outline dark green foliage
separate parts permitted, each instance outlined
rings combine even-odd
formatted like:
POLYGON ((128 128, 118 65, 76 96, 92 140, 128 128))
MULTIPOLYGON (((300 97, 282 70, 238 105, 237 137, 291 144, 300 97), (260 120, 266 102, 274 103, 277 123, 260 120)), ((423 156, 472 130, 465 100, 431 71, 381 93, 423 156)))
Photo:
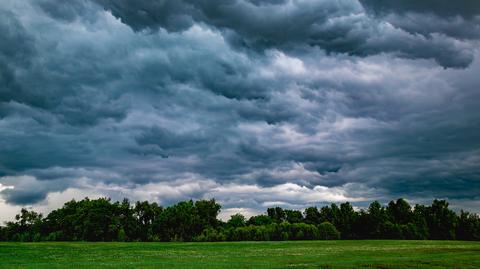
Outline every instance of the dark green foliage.
POLYGON ((392 201, 389 203, 386 209, 388 216, 389 220, 395 223, 400 224, 407 224, 411 222, 412 220, 412 216, 413 216, 410 205, 403 199, 398 199, 396 202, 392 201))
POLYGON ((205 200, 194 202, 190 200, 178 203, 165 209, 160 216, 158 220, 154 223, 155 231, 155 240, 170 241, 191 241, 195 235, 199 235, 207 228, 216 228, 219 224, 217 216, 220 211, 220 205, 213 200, 205 201, 205 200))
POLYGON ((301 212, 302 211, 294 210, 284 210, 286 218, 286 221, 290 223, 302 223, 303 221, 303 216, 301 212))
POLYGON ((223 231, 224 230, 219 230, 211 228, 207 228, 199 235, 193 237, 193 241, 200 242, 211 242, 226 241, 226 237, 223 231))
POLYGON ((259 226, 271 224, 275 221, 270 217, 266 215, 256 215, 258 216, 253 216, 247 221, 247 225, 254 225, 259 226))
POLYGON ((162 235, 159 239, 166 241, 170 240, 177 241, 190 241, 195 234, 199 234, 203 230, 200 226, 200 219, 196 212, 195 204, 191 201, 181 202, 165 209, 159 220, 155 224, 157 233, 162 235))
POLYGON ((458 216, 458 221, 456 233, 456 238, 459 240, 480 240, 480 218, 478 215, 472 214, 461 210, 459 218, 458 216))
POLYGON ((119 215, 119 203, 111 203, 109 199, 103 198, 92 200, 87 198, 78 202, 74 201, 67 202, 62 208, 55 210, 48 215, 44 221, 44 233, 50 240, 73 241, 81 240, 92 241, 113 241, 117 239, 119 230, 121 226, 119 215))
POLYGON ((274 207, 276 208, 268 208, 267 211, 267 215, 276 222, 279 223, 280 223, 286 220, 285 217, 286 217, 285 212, 282 208, 278 207, 274 207))
POLYGON ((227 227, 232 228, 243 227, 246 225, 246 221, 245 217, 241 214, 238 213, 231 216, 227 223, 227 227))
POLYGON ((316 240, 339 239, 339 233, 333 225, 329 223, 323 223, 319 225, 316 225, 304 223, 295 223, 283 222, 281 223, 273 223, 259 226, 251 225, 243 227, 232 228, 224 230, 225 240, 232 241, 261 241, 270 240, 274 241, 289 240, 316 240))
POLYGON ((25 209, 21 209, 21 212, 15 216, 15 222, 6 222, 6 227, 1 229, 0 233, 0 237, 2 240, 6 240, 26 242, 37 241, 41 241, 42 221, 42 215, 37 213, 33 211, 29 211, 25 209))
POLYGON ((199 217, 199 221, 198 225, 201 227, 207 227, 214 228, 218 227, 219 223, 217 219, 217 215, 219 214, 221 207, 220 205, 216 203, 214 199, 210 200, 200 200, 195 202, 196 213, 199 217))
POLYGON ((304 215, 305 215, 304 219, 305 223, 312 224, 319 224, 323 221, 322 220, 320 213, 317 208, 318 207, 310 207, 306 209, 305 210, 304 215))
POLYGON ((430 232, 430 237, 433 239, 455 239, 455 230, 457 222, 457 216, 452 210, 448 209, 448 202, 441 200, 434 200, 431 207, 427 211, 426 221, 430 232))
POLYGON ((142 202, 136 202, 134 207, 131 209, 133 214, 133 220, 136 220, 137 225, 133 226, 129 237, 134 238, 141 241, 153 241, 155 238, 154 232, 155 226, 163 215, 163 208, 156 203, 151 203, 151 204, 146 201, 142 202))
POLYGON ((128 200, 113 202, 106 198, 92 200, 85 198, 84 200, 67 202, 63 207, 53 211, 44 218, 41 214, 23 209, 12 222, 7 222, 5 226, 0 228, 0 241, 177 241, 249 241, 314 240, 352 239, 441 239, 480 240, 480 219, 478 215, 462 211, 458 215, 448 208, 448 203, 443 200, 434 200, 431 206, 419 205, 412 207, 403 199, 392 201, 385 207, 375 200, 366 210, 355 211, 350 203, 334 204, 322 207, 319 211, 316 207, 308 207, 304 212, 276 207, 267 209, 267 214, 249 217, 248 222, 242 214, 235 214, 225 223, 217 219, 221 207, 215 200, 183 201, 165 208, 156 203, 138 202, 132 205, 128 200))
POLYGON ((336 229, 334 225, 329 222, 324 222, 319 225, 318 224, 319 239, 326 240, 335 240, 340 239, 340 232, 336 229))

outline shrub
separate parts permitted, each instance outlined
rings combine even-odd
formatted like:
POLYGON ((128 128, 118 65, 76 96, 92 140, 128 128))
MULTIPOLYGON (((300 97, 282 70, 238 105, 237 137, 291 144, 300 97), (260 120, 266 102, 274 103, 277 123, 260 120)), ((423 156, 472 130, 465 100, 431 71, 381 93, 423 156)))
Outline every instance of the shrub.
POLYGON ((318 231, 319 235, 318 239, 325 240, 338 240, 340 237, 340 232, 336 229, 334 225, 329 222, 324 222, 318 225, 318 231))

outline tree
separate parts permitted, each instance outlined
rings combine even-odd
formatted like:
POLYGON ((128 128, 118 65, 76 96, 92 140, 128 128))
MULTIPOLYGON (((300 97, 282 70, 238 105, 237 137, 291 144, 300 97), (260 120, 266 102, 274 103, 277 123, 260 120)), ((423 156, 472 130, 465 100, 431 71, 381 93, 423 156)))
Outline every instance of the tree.
POLYGON ((377 201, 373 201, 370 205, 368 209, 368 222, 367 224, 370 230, 368 234, 366 236, 369 238, 382 238, 382 225, 386 222, 387 216, 384 207, 377 201))
POLYGON ((157 234, 160 234, 160 239, 163 241, 190 241, 194 235, 199 234, 203 231, 200 222, 195 206, 192 200, 180 202, 172 206, 166 208, 155 223, 155 230, 157 234))
POLYGON ((458 219, 458 223, 456 233, 456 238, 460 240, 480 240, 480 218, 478 215, 469 213, 462 210, 458 219))
POLYGON ((278 223, 285 221, 286 217, 285 212, 282 208, 278 207, 274 207, 276 208, 268 208, 267 211, 267 215, 273 220, 278 223))
POLYGON ((320 212, 320 216, 322 220, 323 221, 327 221, 338 227, 337 225, 340 223, 340 210, 336 204, 333 203, 329 206, 325 206, 321 208, 320 212))
POLYGON ((429 229, 427 223, 426 217, 428 214, 429 209, 425 206, 416 204, 414 208, 412 213, 413 217, 413 222, 417 230, 417 238, 415 239, 427 239, 430 237, 429 233, 429 229))
POLYGON ((258 226, 267 225, 273 223, 273 219, 266 215, 256 215, 258 216, 254 216, 250 217, 248 221, 247 220, 247 225, 254 225, 258 226))
POLYGON ((212 228, 216 228, 217 227, 219 223, 217 219, 217 217, 219 213, 221 208, 220 204, 216 203, 215 199, 210 199, 212 200, 200 200, 195 202, 195 207, 197 211, 197 213, 199 217, 199 221, 200 229, 212 228))
POLYGON ((133 206, 126 198, 121 202, 112 202, 107 198, 91 199, 86 198, 79 201, 72 200, 64 204, 61 208, 54 210, 44 218, 41 214, 23 208, 13 221, 7 222, 5 226, 0 228, 0 240, 17 241, 182 241, 264 240, 288 240, 339 239, 367 238, 378 239, 382 238, 401 239, 447 239, 480 240, 480 216, 463 211, 458 215, 448 208, 449 204, 443 200, 434 200, 431 206, 417 205, 413 208, 403 199, 392 201, 385 208, 377 201, 372 202, 366 210, 355 211, 350 203, 334 204, 322 207, 320 211, 315 207, 308 207, 304 212, 277 207, 267 209, 267 215, 252 216, 247 222, 242 214, 235 214, 225 223, 217 219, 221 206, 214 200, 184 201, 164 208, 156 203, 138 201, 133 206))
POLYGON ((390 221, 394 223, 401 224, 407 224, 411 222, 412 220, 412 215, 411 206, 403 199, 398 199, 396 202, 392 201, 389 203, 386 210, 388 214, 389 218, 390 221))
POLYGON ((138 224, 137 231, 137 236, 143 241, 152 241, 154 236, 154 229, 153 225, 163 212, 163 208, 156 203, 150 203, 145 201, 143 202, 137 202, 133 210, 133 215, 136 220, 138 224))
POLYGON ((334 225, 329 222, 324 222, 319 225, 318 226, 319 239, 324 240, 336 240, 340 238, 340 233, 336 228, 334 225))
POLYGON ((2 229, 5 237, 13 239, 13 241, 39 241, 40 237, 42 221, 43 216, 39 213, 22 208, 20 213, 15 216, 15 222, 7 222, 7 227, 4 229, 2 229))
POLYGON ((430 239, 455 239, 455 234, 457 221, 456 214, 448 208, 449 204, 444 200, 437 200, 435 199, 427 212, 427 218, 426 218, 430 233, 430 239))
POLYGON ((342 203, 340 206, 340 213, 337 219, 336 226, 339 230, 342 236, 342 238, 346 239, 350 239, 355 238, 354 228, 354 224, 358 215, 353 209, 352 205, 350 203, 346 202, 347 203, 342 203))
POLYGON ((320 213, 317 208, 318 207, 310 207, 304 210, 306 211, 304 213, 305 217, 305 222, 309 224, 320 224, 322 221, 320 213))
POLYGON ((299 223, 303 222, 303 216, 301 212, 302 211, 294 210, 284 210, 285 214, 285 220, 290 223, 299 223))
POLYGON ((246 224, 246 220, 244 216, 242 214, 238 213, 233 215, 232 215, 228 221, 227 224, 228 227, 236 228, 239 227, 244 227, 246 224))

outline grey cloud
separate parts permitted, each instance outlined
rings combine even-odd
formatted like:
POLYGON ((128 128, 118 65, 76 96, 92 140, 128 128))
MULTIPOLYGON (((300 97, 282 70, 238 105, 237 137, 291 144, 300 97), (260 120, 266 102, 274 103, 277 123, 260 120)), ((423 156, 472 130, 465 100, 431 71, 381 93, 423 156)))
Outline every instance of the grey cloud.
POLYGON ((368 8, 376 12, 387 12, 402 13, 411 12, 431 14, 442 16, 461 16, 468 19, 480 15, 480 3, 475 0, 463 0, 454 2, 447 0, 426 0, 422 1, 408 0, 394 0, 390 1, 374 0, 360 0, 361 3, 368 8))
POLYGON ((0 177, 0 183, 3 185, 9 186, 14 188, 8 188, 1 191, 0 194, 9 202, 13 204, 18 204, 23 205, 34 204, 43 200, 49 192, 57 190, 62 189, 62 186, 68 185, 68 183, 64 181, 50 181, 42 182, 31 176, 20 176, 16 177, 14 176, 12 177, 0 177))
POLYGON ((466 0, 454 2, 452 1, 412 1, 408 0, 396 1, 359 0, 366 9, 368 13, 397 27, 413 34, 420 34, 424 36, 429 37, 435 34, 441 34, 461 40, 469 39, 478 40, 480 33, 480 5, 478 1, 472 0, 466 0))
POLYGON ((398 28, 400 28, 410 33, 418 33, 427 36, 433 33, 441 33, 447 36, 453 37, 457 39, 463 40, 467 39, 478 40, 480 36, 480 16, 478 16, 469 20, 459 16, 451 17, 440 17, 436 15, 420 13, 410 13, 406 14, 388 13, 381 18, 398 28))
POLYGON ((72 188, 94 190, 117 198, 134 191, 136 199, 154 199, 168 203, 181 199, 219 195, 228 206, 261 208, 276 201, 299 207, 315 201, 286 195, 285 183, 298 189, 297 194, 313 195, 315 187, 325 195, 338 191, 361 204, 372 198, 386 200, 403 196, 413 199, 432 197, 471 200, 477 197, 479 133, 478 92, 480 64, 475 33, 453 34, 454 28, 472 24, 473 17, 465 15, 461 19, 441 18, 439 12, 415 10, 417 15, 444 23, 432 23, 423 31, 417 30, 420 18, 409 25, 402 18, 409 12, 389 11, 385 14, 367 14, 357 1, 230 1, 140 1, 134 6, 128 1, 68 1, 59 6, 57 1, 25 2, 21 9, 2 1, 0 8, 13 10, 0 18, 0 30, 6 41, 0 47, 0 177, 9 179, 0 183, 16 188, 2 190, 1 197, 11 204, 33 204, 56 192, 72 188), (253 197, 248 191, 235 195, 238 186, 257 186, 261 199, 249 204, 253 197), (447 66, 466 67, 462 69, 442 69, 447 66), (223 193, 211 190, 232 187, 223 193))
POLYGON ((86 18, 91 21, 94 21, 98 11, 93 8, 92 3, 88 0, 63 1, 61 0, 40 0, 35 3, 41 8, 41 9, 49 15, 56 18, 69 22, 71 22, 79 18, 86 18))
POLYGON ((15 68, 27 66, 30 58, 34 52, 32 38, 27 33, 24 28, 12 12, 6 11, 0 9, 0 33, 2 33, 2 41, 0 45, 0 101, 9 101, 16 97, 25 100, 29 98, 28 94, 22 89, 15 74, 15 68))
POLYGON ((258 6, 267 5, 282 5, 288 2, 288 0, 248 0, 248 2, 253 3, 253 4, 258 6))
POLYGON ((154 145, 159 147, 167 157, 170 150, 175 151, 171 153, 183 154, 191 152, 200 152, 208 149, 204 144, 212 144, 215 136, 206 132, 204 130, 196 132, 194 131, 188 134, 179 134, 172 131, 163 129, 158 127, 154 127, 141 133, 140 135, 136 137, 136 142, 141 146, 150 146, 154 145))
POLYGON ((34 204, 41 201, 46 198, 45 197, 47 192, 40 192, 37 190, 12 190, 8 189, 6 190, 1 192, 2 196, 6 198, 6 200, 13 204, 22 205, 34 204))
MULTIPOLYGON (((403 32, 399 29, 391 28, 381 18, 366 15, 362 6, 359 2, 352 0, 336 2, 332 1, 286 1, 274 4, 236 0, 226 1, 138 1, 134 3, 126 1, 116 1, 100 0, 96 2, 137 31, 145 29, 154 30, 163 28, 169 31, 184 31, 197 22, 204 23, 220 30, 233 45, 263 50, 274 47, 288 51, 293 51, 310 46, 318 47, 332 53, 343 53, 362 56, 383 53, 392 53, 405 57, 434 59, 443 67, 467 67, 473 59, 472 48, 467 46, 459 48, 454 41, 446 43, 427 33, 423 35, 416 33, 403 32)), ((378 6, 367 1, 366 6, 378 6)), ((446 7, 437 10, 453 10, 446 7)), ((460 11, 466 13, 468 7, 460 11)), ((422 4, 418 10, 422 11, 422 4)))
POLYGON ((0 45, 0 49, 1 57, 7 59, 12 63, 18 62, 23 63, 28 62, 29 58, 33 52, 33 41, 26 31, 23 26, 18 20, 13 13, 5 10, 0 10, 0 31, 2 31, 3 41, 0 45))
POLYGON ((129 25, 136 30, 141 30, 150 27, 162 26, 164 28, 170 31, 179 31, 188 29, 194 22, 193 18, 198 12, 196 9, 195 2, 190 3, 187 1, 143 1, 137 2, 137 8, 131 9, 129 1, 118 1, 98 0, 96 2, 104 6, 111 11, 117 17, 121 18, 123 22, 129 25))

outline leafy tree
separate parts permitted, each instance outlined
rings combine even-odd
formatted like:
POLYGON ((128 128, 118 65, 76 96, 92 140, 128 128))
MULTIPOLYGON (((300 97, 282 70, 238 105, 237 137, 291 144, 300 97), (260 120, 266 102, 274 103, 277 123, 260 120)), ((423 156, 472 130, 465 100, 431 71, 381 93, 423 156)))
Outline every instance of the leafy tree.
POLYGON ((318 239, 325 240, 335 240, 340 239, 340 233, 336 228, 334 225, 329 222, 324 222, 319 225, 318 226, 318 230, 319 236, 318 234, 318 239))
POLYGON ((366 239, 367 238, 382 238, 382 225, 386 222, 387 218, 387 214, 385 209, 378 201, 374 201, 369 205, 367 217, 367 223, 364 224, 370 229, 367 234, 365 234, 366 239))
POLYGON ((250 217, 248 221, 247 220, 247 225, 257 225, 255 226, 267 225, 273 223, 273 219, 266 215, 256 215, 258 216, 254 216, 250 217))
POLYGON ((268 208, 267 211, 267 215, 273 220, 278 223, 280 223, 286 220, 286 217, 285 212, 282 208, 278 207, 274 207, 276 208, 268 208))
POLYGON ((284 210, 285 214, 285 220, 290 223, 302 223, 303 221, 303 216, 301 212, 302 211, 294 210, 284 210))
POLYGON ((430 238, 428 225, 427 224, 426 218, 428 210, 429 209, 425 206, 416 204, 414 208, 413 213, 413 222, 416 228, 417 232, 417 238, 415 239, 426 239, 430 238))
POLYGON ((322 221, 321 215, 317 208, 318 207, 310 207, 304 210, 306 211, 304 213, 305 217, 305 222, 309 224, 320 224, 322 221))
POLYGON ((188 201, 184 201, 169 207, 164 210, 155 224, 156 228, 156 232, 162 234, 161 239, 164 241, 190 241, 194 235, 199 234, 202 230, 200 224, 200 219, 197 214, 195 206, 192 200, 188 201))
POLYGON ((133 210, 133 215, 136 220, 138 224, 136 233, 138 238, 139 237, 141 241, 152 241, 154 236, 154 226, 153 226, 157 219, 159 219, 164 209, 156 203, 151 203, 151 204, 146 201, 142 202, 137 202, 133 210))
POLYGON ((460 240, 480 240, 480 218, 478 215, 469 213, 462 210, 459 215, 457 228, 456 233, 456 238, 460 240))
POLYGON ((226 236, 223 231, 224 230, 219 230, 211 228, 207 228, 199 235, 194 237, 193 240, 193 241, 200 242, 211 242, 226 241, 226 236))
POLYGON ((448 208, 449 204, 444 200, 437 200, 435 199, 427 212, 427 216, 426 218, 430 233, 430 239, 455 239, 455 234, 457 222, 457 218, 454 212, 448 208))
POLYGON ((354 231, 354 224, 358 215, 354 210, 351 204, 347 202, 346 203, 342 203, 340 206, 340 213, 337 219, 336 225, 342 235, 342 238, 347 239, 355 238, 356 237, 354 231))
POLYGON ((239 227, 243 227, 246 225, 246 221, 245 216, 239 213, 232 215, 228 221, 227 224, 228 227, 236 228, 239 227))
POLYGON ((327 221, 333 224, 334 224, 337 228, 340 222, 340 210, 338 206, 335 204, 333 203, 329 206, 325 206, 321 208, 320 212, 320 216, 323 221, 327 221))
POLYGON ((218 203, 216 203, 215 199, 210 199, 212 200, 200 200, 195 202, 195 208, 196 208, 199 219, 199 223, 200 229, 209 228, 215 228, 217 227, 219 223, 217 219, 217 217, 220 211, 221 207, 218 203))
POLYGON ((13 239, 13 241, 40 241, 40 236, 42 221, 43 216, 33 211, 30 211, 22 207, 20 214, 15 215, 15 222, 6 222, 6 228, 2 229, 4 234, 4 237, 13 239))
POLYGON ((396 201, 391 201, 388 205, 386 210, 390 221, 394 223, 401 224, 407 224, 411 222, 412 220, 412 215, 411 206, 403 199, 399 199, 395 202, 396 201))
POLYGON ((93 199, 86 198, 79 201, 71 200, 62 207, 53 211, 45 217, 33 211, 22 209, 13 221, 0 228, 0 240, 7 241, 136 241, 189 241, 286 240, 339 239, 365 238, 416 239, 447 239, 480 240, 480 216, 463 211, 458 215, 448 208, 448 203, 443 200, 434 200, 431 206, 416 205, 412 208, 404 199, 392 200, 385 208, 377 201, 371 203, 366 210, 355 211, 350 203, 334 204, 322 207, 320 211, 315 207, 305 208, 304 215, 298 210, 283 209, 279 207, 267 209, 267 215, 252 216, 247 222, 242 214, 235 214, 225 223, 217 219, 221 206, 214 200, 184 201, 164 208, 155 203, 145 201, 132 204, 126 199, 121 202, 112 202, 107 198, 93 199))

